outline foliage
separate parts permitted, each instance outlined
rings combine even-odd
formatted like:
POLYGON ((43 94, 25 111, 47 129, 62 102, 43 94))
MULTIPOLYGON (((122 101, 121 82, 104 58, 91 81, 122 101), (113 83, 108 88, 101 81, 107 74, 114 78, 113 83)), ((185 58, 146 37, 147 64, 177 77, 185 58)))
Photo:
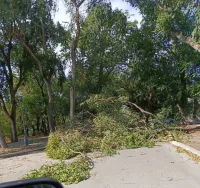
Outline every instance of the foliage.
POLYGON ((82 60, 78 68, 78 72, 77 77, 79 85, 79 89, 85 94, 87 92, 95 94, 97 93, 101 93, 104 87, 109 84, 113 74, 121 69, 121 65, 126 64, 127 59, 126 46, 126 39, 128 31, 127 22, 127 18, 122 11, 117 9, 113 10, 110 3, 103 3, 92 7, 89 11, 87 16, 82 25, 82 30, 79 45, 81 52, 82 60))
MULTIPOLYGON (((58 3, 54 0, 40 0, 36 1, 30 0, 22 0, 10 1, 2 0, 0 8, 0 33, 2 37, 0 43, 0 70, 4 72, 3 77, 4 89, 0 101, 0 123, 3 128, 4 137, 11 133, 10 124, 17 122, 16 130, 22 135, 21 114, 19 107, 19 103, 16 99, 16 92, 20 91, 24 98, 21 103, 24 113, 24 124, 36 134, 47 134, 52 131, 55 124, 57 130, 64 128, 64 131, 50 135, 47 152, 50 157, 64 159, 76 156, 78 152, 84 152, 99 150, 109 154, 115 153, 118 149, 148 146, 148 143, 160 139, 160 134, 166 134, 159 131, 170 126, 175 126, 179 124, 181 117, 177 104, 182 108, 185 115, 197 119, 200 109, 198 103, 200 95, 199 76, 200 55, 199 40, 199 18, 200 13, 198 1, 192 2, 188 0, 165 0, 161 1, 149 0, 125 0, 133 6, 139 9, 143 17, 143 21, 137 27, 137 21, 129 21, 128 14, 118 9, 113 9, 111 4, 103 0, 83 1, 79 0, 75 1, 79 3, 84 2, 87 7, 87 14, 78 16, 80 20, 80 37, 75 46, 76 58, 76 77, 70 71, 65 75, 71 62, 70 55, 73 49, 71 47, 72 39, 76 39, 74 25, 68 24, 55 23, 52 15, 56 12, 58 3), (70 121, 68 120, 70 108, 69 98, 72 78, 76 79, 75 114, 77 118, 73 128, 69 130, 70 121), (141 111, 149 111, 155 118, 150 117, 141 111), (137 104, 142 110, 129 104, 137 104), (174 123, 169 122, 170 118, 174 123)), ((71 0, 65 0, 71 18, 75 18, 75 9, 71 0)), ((176 140, 180 139, 178 133, 174 132, 173 136, 176 140)))
POLYGON ((86 152, 90 151, 90 144, 79 132, 75 131, 68 131, 63 133, 59 132, 50 134, 46 148, 46 152, 48 156, 54 159, 66 159, 71 158, 79 154, 78 152, 86 152))
POLYGON ((123 149, 127 148, 127 149, 143 147, 154 147, 155 141, 159 139, 159 133, 154 129, 150 127, 141 127, 137 127, 133 125, 136 120, 136 115, 128 109, 123 109, 119 104, 122 99, 112 98, 104 98, 104 102, 106 100, 111 100, 113 101, 112 105, 108 105, 109 111, 102 109, 102 112, 99 111, 96 116, 93 117, 92 122, 83 121, 83 124, 80 123, 79 127, 74 127, 74 130, 63 131, 59 133, 52 134, 50 135, 46 150, 48 156, 57 159, 63 159, 70 158, 75 156, 81 152, 100 151, 107 155, 111 155, 116 154, 117 150, 123 149))
POLYGON ((40 178, 45 177, 52 178, 60 182, 62 182, 66 184, 76 184, 80 182, 89 178, 90 174, 89 172, 90 168, 88 160, 84 159, 85 158, 81 158, 74 161, 66 165, 64 161, 50 165, 46 165, 42 166, 39 170, 34 170, 32 171, 24 177, 24 179, 35 178, 40 178))
POLYGON ((187 137, 183 131, 179 130, 175 130, 173 131, 172 132, 172 136, 174 141, 182 142, 187 139, 187 137))

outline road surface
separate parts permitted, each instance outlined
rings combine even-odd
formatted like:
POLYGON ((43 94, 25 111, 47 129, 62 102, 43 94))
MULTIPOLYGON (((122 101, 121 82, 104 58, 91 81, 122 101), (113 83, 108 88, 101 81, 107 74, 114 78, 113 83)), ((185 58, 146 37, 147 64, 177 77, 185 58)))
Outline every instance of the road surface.
POLYGON ((195 164, 193 161, 189 160, 187 155, 177 153, 173 147, 169 144, 165 144, 151 149, 143 148, 132 150, 125 150, 120 152, 120 154, 113 157, 108 157, 96 160, 95 167, 92 171, 92 176, 87 180, 76 185, 65 186, 71 188, 200 188, 200 164, 195 164))
MULTIPOLYGON (((164 144, 150 149, 146 148, 120 151, 120 155, 116 155, 112 157, 99 158, 94 160, 95 166, 91 173, 91 177, 87 180, 75 185, 64 186, 67 188, 200 188, 200 165, 188 159, 188 155, 177 153, 172 145, 168 144, 164 144)), ((19 179, 22 176, 32 169, 38 168, 43 164, 52 162, 52 160, 46 158, 44 153, 39 153, 0 160, 0 182, 5 182, 19 179)))

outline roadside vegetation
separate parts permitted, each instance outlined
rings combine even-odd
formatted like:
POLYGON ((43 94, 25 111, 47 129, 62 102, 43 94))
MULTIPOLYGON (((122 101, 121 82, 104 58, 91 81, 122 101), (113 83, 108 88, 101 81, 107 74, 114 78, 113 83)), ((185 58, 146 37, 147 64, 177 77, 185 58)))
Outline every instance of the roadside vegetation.
POLYGON ((188 155, 190 159, 196 162, 196 163, 200 163, 200 157, 197 155, 189 151, 184 149, 181 147, 176 147, 176 151, 179 153, 184 153, 188 155))
POLYGON ((78 114, 75 120, 73 128, 66 129, 62 129, 50 134, 46 148, 46 152, 49 157, 55 159, 59 159, 61 162, 51 165, 42 166, 39 170, 34 170, 24 178, 51 177, 61 182, 68 184, 73 184, 86 179, 89 178, 92 160, 88 157, 88 153, 96 152, 100 152, 102 156, 113 155, 118 154, 118 150, 127 149, 131 149, 143 147, 154 147, 155 143, 164 141, 164 142, 172 140, 182 140, 184 137, 184 133, 179 130, 168 130, 162 125, 157 125, 153 124, 137 126, 137 120, 140 117, 128 107, 121 108, 123 102, 124 104, 124 99, 118 98, 106 99, 111 101, 108 103, 104 103, 105 98, 99 96, 95 96, 96 99, 99 98, 95 104, 92 99, 87 101, 88 108, 92 103, 93 109, 89 109, 94 111, 96 105, 96 113, 93 114, 88 111, 86 113, 78 114), (76 157, 83 157, 69 164, 65 164, 65 160, 76 157))
MULTIPOLYGON (((183 0, 125 0, 134 8, 138 8, 143 19, 140 23, 132 17, 133 12, 126 12, 112 7, 112 1, 106 0, 62 0, 67 14, 65 23, 55 22, 54 16, 59 9, 57 0, 15 0, 11 1, 1 0, 0 7, 0 153, 10 150, 3 150, 27 136, 34 138, 45 136, 49 136, 46 151, 47 155, 54 159, 64 160, 96 151, 101 152, 103 156, 116 154, 118 150, 145 147, 153 147, 156 142, 174 140, 179 141, 183 139, 186 126, 199 121, 200 75, 200 42, 199 29, 200 7, 199 1, 183 0)), ((76 169, 77 161, 66 167, 62 162, 55 165, 42 167, 39 171, 32 172, 30 177, 50 176, 67 183, 75 183, 88 178, 89 168, 83 162, 83 172, 76 171, 69 177, 71 166, 76 169), (59 168, 64 175, 51 174, 51 169, 59 168)))
POLYGON ((88 179, 90 175, 89 173, 91 166, 90 168, 90 163, 87 159, 83 158, 78 158, 80 159, 76 159, 75 161, 68 164, 64 164, 66 163, 63 161, 60 162, 55 164, 50 165, 46 165, 42 166, 39 170, 34 170, 29 174, 24 177, 24 179, 37 178, 47 177, 52 178, 59 181, 60 182, 62 182, 66 184, 71 184, 78 183, 81 181, 88 179))

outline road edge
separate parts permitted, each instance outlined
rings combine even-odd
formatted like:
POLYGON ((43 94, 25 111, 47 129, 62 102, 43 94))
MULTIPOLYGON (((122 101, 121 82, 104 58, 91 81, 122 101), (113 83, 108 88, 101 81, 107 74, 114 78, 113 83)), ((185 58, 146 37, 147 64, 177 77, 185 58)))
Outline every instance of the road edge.
POLYGON ((29 154, 40 152, 44 150, 45 148, 46 147, 42 147, 40 148, 34 149, 25 151, 13 152, 14 153, 1 154, 0 157, 0 161, 2 159, 15 157, 29 154))
POLYGON ((175 146, 180 147, 190 152, 191 152, 196 155, 200 157, 200 151, 197 150, 189 146, 182 143, 176 141, 172 141, 171 144, 175 146))

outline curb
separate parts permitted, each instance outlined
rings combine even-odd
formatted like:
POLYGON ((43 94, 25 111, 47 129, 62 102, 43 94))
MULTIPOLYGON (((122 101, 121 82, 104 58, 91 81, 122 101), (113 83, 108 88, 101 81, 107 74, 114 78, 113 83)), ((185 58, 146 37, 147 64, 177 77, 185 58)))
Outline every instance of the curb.
POLYGON ((25 151, 23 151, 11 153, 0 155, 0 159, 2 159, 14 157, 28 154, 35 153, 39 152, 45 149, 45 147, 41 147, 43 148, 36 149, 25 151))
POLYGON ((191 147, 176 141, 172 141, 171 143, 172 145, 180 147, 190 152, 191 152, 196 155, 200 157, 200 151, 195 149, 191 147))

